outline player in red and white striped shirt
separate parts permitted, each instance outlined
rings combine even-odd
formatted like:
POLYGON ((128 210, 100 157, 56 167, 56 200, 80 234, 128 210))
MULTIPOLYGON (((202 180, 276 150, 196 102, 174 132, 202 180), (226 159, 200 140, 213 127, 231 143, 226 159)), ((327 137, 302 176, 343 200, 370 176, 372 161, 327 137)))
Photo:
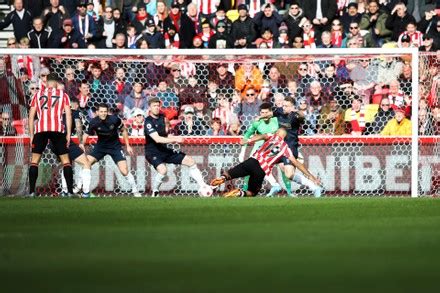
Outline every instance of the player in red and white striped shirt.
POLYGON ((69 193, 73 194, 73 173, 68 154, 68 150, 67 146, 70 141, 72 122, 72 117, 69 98, 65 92, 57 89, 58 78, 56 74, 49 74, 47 81, 47 87, 39 91, 33 96, 29 113, 29 129, 30 139, 32 146, 32 156, 29 170, 30 192, 30 196, 35 196, 35 186, 38 175, 38 166, 41 156, 50 140, 55 154, 59 156, 60 160, 63 164, 63 169, 69 193), (66 119, 66 129, 64 128, 63 117, 63 113, 65 113, 66 119))
POLYGON ((248 191, 244 191, 240 189, 235 189, 225 194, 224 197, 251 196, 256 196, 260 190, 265 176, 270 174, 275 164, 279 163, 282 157, 286 157, 302 172, 311 180, 317 184, 320 184, 319 180, 310 173, 294 156, 292 152, 284 140, 287 134, 286 130, 284 128, 280 128, 274 135, 267 134, 257 135, 248 140, 247 144, 263 139, 268 139, 251 157, 238 165, 225 172, 222 176, 211 181, 211 186, 217 186, 222 184, 226 181, 241 177, 250 176, 248 186, 248 191))

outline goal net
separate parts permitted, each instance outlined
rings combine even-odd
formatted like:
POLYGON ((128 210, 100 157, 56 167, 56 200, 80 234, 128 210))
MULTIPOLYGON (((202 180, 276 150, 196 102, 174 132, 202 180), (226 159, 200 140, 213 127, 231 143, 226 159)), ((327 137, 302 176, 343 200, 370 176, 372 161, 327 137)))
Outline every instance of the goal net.
MULTIPOLYGON (((10 117, 11 127, 7 129, 7 120, 2 122, 0 161, 1 194, 19 195, 27 192, 27 176, 30 153, 27 125, 28 106, 31 96, 45 85, 46 74, 54 72, 63 80, 62 85, 80 111, 82 126, 85 130, 99 103, 107 103, 114 114, 120 116, 128 130, 135 155, 126 158, 141 192, 149 194, 155 171, 144 157, 143 118, 148 111, 148 98, 157 97, 162 101, 162 110, 169 120, 169 133, 186 137, 183 144, 169 146, 183 151, 194 158, 207 182, 239 162, 240 140, 259 115, 259 106, 266 101, 275 108, 282 107, 283 100, 289 97, 294 98, 295 110, 304 112, 305 120, 300 130, 300 154, 309 170, 321 179, 325 196, 398 196, 437 195, 440 182, 438 154, 439 88, 438 55, 419 54, 414 50, 370 50, 366 49, 334 50, 282 50, 267 50, 140 51, 122 50, 82 51, 32 50, 15 52, 4 50, 0 52, 1 106, 2 115, 10 117), (389 123, 398 116, 395 112, 402 112, 411 126, 398 128, 389 123)), ((109 156, 92 166, 92 192, 99 196, 129 195, 129 186, 109 156)), ((57 158, 50 150, 46 150, 41 159, 37 189, 41 195, 54 195, 61 191, 60 169, 57 158)), ((190 178, 187 167, 170 165, 161 190, 165 195, 188 196, 197 194, 197 184, 190 178)), ((293 182, 290 187, 296 196, 313 196, 312 190, 293 182)), ((273 172, 279 183, 286 188, 279 168, 275 167, 273 172)), ((219 190, 218 194, 232 186, 240 187, 244 181, 239 179, 219 190)), ((271 187, 266 182, 260 195, 264 196, 271 187)), ((250 154, 252 145, 244 149, 246 159, 250 154)), ((74 163, 75 178, 81 168, 74 163)), ((88 152, 95 142, 92 137, 88 152)))

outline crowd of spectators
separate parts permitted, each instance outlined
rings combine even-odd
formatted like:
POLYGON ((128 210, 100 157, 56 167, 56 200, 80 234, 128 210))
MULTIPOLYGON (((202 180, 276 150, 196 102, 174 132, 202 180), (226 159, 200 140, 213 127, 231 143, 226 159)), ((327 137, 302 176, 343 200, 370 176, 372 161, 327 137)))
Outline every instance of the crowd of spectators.
POLYGON ((440 3, 436 0, 258 0, 192 0, 110 0, 104 1, 90 0, 13 0, 13 10, 0 21, 0 30, 12 25, 15 36, 8 41, 8 47, 53 48, 136 48, 140 49, 159 48, 323 48, 398 47, 416 47, 423 51, 436 51, 440 43, 440 3))
MULTIPOLYGON (((23 55, 13 55, 0 57, 0 80, 7 90, 13 83, 19 98, 28 101, 33 94, 45 87, 45 78, 52 71, 64 79, 60 86, 67 92, 82 115, 84 124, 95 115, 96 105, 103 102, 110 104, 112 112, 122 116, 132 135, 143 135, 143 119, 148 113, 148 99, 153 96, 161 99, 163 112, 169 120, 169 132, 178 135, 240 135, 259 114, 259 107, 264 101, 280 108, 285 97, 294 97, 296 109, 303 112, 305 119, 301 135, 409 135, 411 111, 412 97, 411 62, 407 57, 368 57, 357 59, 344 59, 337 56, 323 60, 301 62, 223 61, 200 62, 187 60, 173 61, 167 58, 155 57, 151 60, 135 59, 124 62, 111 57, 99 60, 62 59, 23 55)), ((422 51, 434 51, 439 43, 440 22, 438 6, 431 1, 332 1, 328 0, 279 2, 249 1, 232 4, 227 1, 198 1, 194 3, 145 0, 135 1, 109 1, 102 7, 95 1, 71 1, 51 0, 47 8, 38 1, 14 0, 14 9, 0 24, 0 28, 13 24, 15 37, 8 40, 8 48, 256 48, 417 47, 422 51)), ((419 113, 420 120, 419 131, 421 135, 439 135, 440 116, 439 103, 440 75, 438 57, 433 53, 425 58, 420 68, 419 113)), ((20 119, 19 110, 4 106, 1 111, 5 118, 20 119)), ((11 127, 2 122, 1 134, 11 133, 11 127)), ((2 105, 8 105, 7 97, 2 95, 2 105)))

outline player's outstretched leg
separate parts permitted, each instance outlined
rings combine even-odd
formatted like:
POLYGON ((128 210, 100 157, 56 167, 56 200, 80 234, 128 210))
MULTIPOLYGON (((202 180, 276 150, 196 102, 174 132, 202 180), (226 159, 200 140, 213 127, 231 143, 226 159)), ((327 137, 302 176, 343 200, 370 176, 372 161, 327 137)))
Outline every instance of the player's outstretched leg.
POLYGON ((196 181, 199 187, 200 188, 207 185, 204 180, 202 175, 197 165, 191 156, 186 155, 182 161, 182 165, 188 166, 189 168, 189 173, 192 178, 196 181))
POLYGON ((297 183, 301 185, 303 185, 307 187, 313 192, 315 197, 321 197, 322 193, 322 188, 309 179, 304 176, 301 172, 296 172, 294 176, 292 181, 297 183))
POLYGON ((267 193, 267 197, 272 197, 276 194, 280 192, 282 189, 280 185, 276 180, 272 173, 271 174, 266 176, 265 179, 266 180, 270 183, 271 187, 271 188, 268 194, 267 193))
POLYGON ((134 196, 135 197, 139 197, 143 196, 139 193, 136 182, 133 175, 129 172, 126 160, 122 160, 117 163, 119 169, 121 173, 125 178, 131 187, 132 192, 134 196))
POLYGON ((287 194, 288 196, 292 196, 292 194, 291 181, 286 176, 284 172, 282 170, 281 175, 282 173, 282 179, 285 185, 287 194))
POLYGON ((161 183, 162 185, 163 180, 165 177, 167 172, 167 168, 165 164, 163 162, 156 167, 156 170, 157 172, 153 179, 152 184, 152 189, 151 187, 152 195, 150 196, 154 197, 158 197, 159 195, 159 190, 161 183))

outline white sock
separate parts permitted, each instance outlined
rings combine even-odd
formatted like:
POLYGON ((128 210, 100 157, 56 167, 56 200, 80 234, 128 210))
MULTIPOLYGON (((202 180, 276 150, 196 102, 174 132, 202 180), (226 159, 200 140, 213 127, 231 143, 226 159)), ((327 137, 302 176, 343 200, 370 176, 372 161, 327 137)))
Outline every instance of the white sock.
POLYGON ((128 182, 131 186, 132 190, 132 193, 137 193, 138 191, 138 190, 134 177, 131 173, 128 173, 127 177, 126 175, 125 177, 128 182))
POLYGON ((62 191, 63 193, 67 193, 68 191, 67 184, 64 176, 64 172, 62 171, 61 170, 61 175, 62 183, 61 181, 62 187, 62 191))
POLYGON ((202 175, 196 164, 193 164, 195 165, 189 167, 190 176, 196 181, 199 186, 200 187, 206 185, 206 183, 205 183, 202 175))
POLYGON ((163 175, 159 173, 157 173, 153 180, 152 185, 152 191, 159 191, 159 188, 165 176, 166 175, 163 175))
POLYGON ((279 183, 278 183, 273 175, 274 174, 269 174, 271 175, 267 175, 265 178, 265 180, 269 182, 269 183, 272 187, 276 186, 280 186, 279 183))
POLYGON ((315 190, 320 187, 314 183, 314 182, 307 178, 301 173, 300 172, 296 172, 294 176, 293 181, 301 185, 303 185, 309 188, 310 190, 315 191, 315 190))
MULTIPOLYGON (((88 193, 90 192, 91 176, 91 170, 89 169, 82 169, 80 178, 81 178, 80 182, 82 186, 82 189, 84 193, 88 193)), ((76 185, 79 187, 80 187, 80 185, 76 185)))

